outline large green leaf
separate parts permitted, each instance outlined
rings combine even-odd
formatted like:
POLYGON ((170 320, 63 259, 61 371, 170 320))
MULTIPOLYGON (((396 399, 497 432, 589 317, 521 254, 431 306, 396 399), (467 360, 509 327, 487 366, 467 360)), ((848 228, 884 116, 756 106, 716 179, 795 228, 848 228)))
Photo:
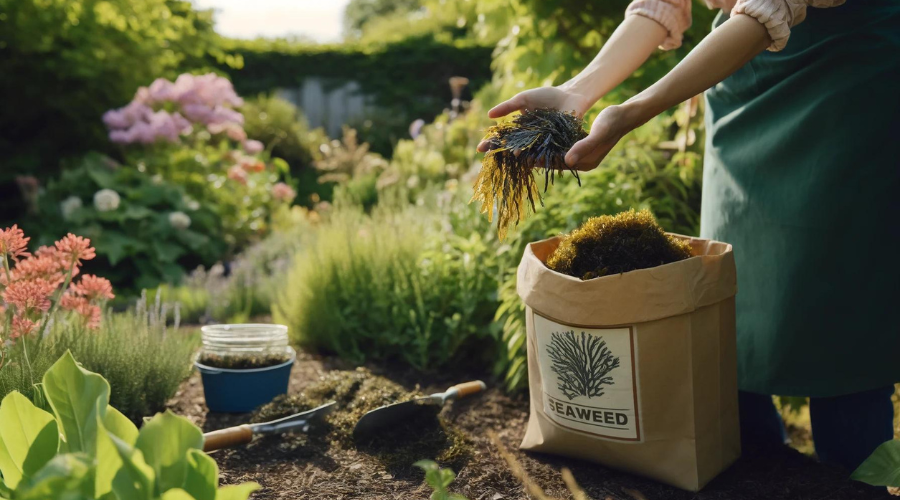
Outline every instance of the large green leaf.
POLYGON ((210 457, 202 451, 195 449, 188 450, 188 467, 183 489, 192 496, 195 500, 216 500, 216 494, 218 483, 218 468, 215 460, 210 457))
POLYGON ((220 488, 217 492, 216 500, 247 500, 252 493, 260 488, 259 484, 252 482, 244 483, 238 485, 231 485, 220 488))
POLYGON ((52 415, 34 406, 30 400, 18 392, 12 392, 5 397, 0 405, 0 471, 7 486, 14 490, 22 479, 32 475, 44 466, 57 454, 59 443, 57 423, 52 415))
POLYGON ((134 445, 138 436, 138 430, 134 423, 120 412, 111 406, 107 406, 107 410, 103 420, 103 425, 105 429, 118 438, 129 445, 134 445))
POLYGON ((203 443, 203 435, 200 429, 188 420, 167 410, 164 414, 158 414, 144 424, 140 431, 135 445, 142 453, 148 465, 152 467, 156 474, 158 489, 156 493, 160 494, 170 489, 182 487, 185 483, 189 466, 188 461, 188 451, 192 449, 202 449, 203 443))
POLYGON ((900 487, 900 441, 896 440, 891 440, 880 445, 851 475, 851 479, 864 482, 876 486, 883 486, 900 487))
POLYGON ((167 491, 161 496, 161 500, 197 500, 184 490, 179 488, 175 488, 167 491))
POLYGON ((140 450, 134 448, 112 435, 107 435, 114 446, 121 461, 121 466, 117 471, 112 481, 112 490, 119 500, 151 500, 155 498, 155 474, 153 468, 147 464, 140 450))
POLYGON ((0 477, 0 498, 7 499, 11 498, 12 494, 12 492, 10 488, 5 484, 2 477, 0 477))
POLYGON ((16 500, 94 500, 94 495, 91 481, 92 465, 90 457, 81 453, 60 454, 50 461, 30 479, 20 485, 15 494, 16 500))
POLYGON ((70 452, 84 452, 91 456, 95 455, 99 422, 103 420, 108 405, 110 388, 108 382, 101 376, 78 366, 71 353, 67 351, 43 376, 43 386, 44 392, 53 410, 65 441, 66 450, 70 452))
POLYGON ((108 407, 104 420, 98 423, 97 443, 96 454, 95 495, 101 500, 112 500, 117 498, 113 483, 125 463, 120 455, 127 452, 133 445, 138 433, 136 427, 126 418, 112 407, 108 407), (120 451, 118 444, 119 443, 124 451, 120 451))

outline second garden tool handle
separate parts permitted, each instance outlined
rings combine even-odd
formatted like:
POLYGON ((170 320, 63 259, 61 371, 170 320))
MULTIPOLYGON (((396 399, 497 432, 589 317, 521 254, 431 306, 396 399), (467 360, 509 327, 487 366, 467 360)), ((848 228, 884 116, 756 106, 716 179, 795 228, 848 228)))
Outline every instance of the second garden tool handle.
POLYGON ((252 440, 253 432, 249 425, 241 425, 239 426, 209 432, 204 434, 204 442, 203 451, 207 452, 229 447, 248 443, 252 440))
POLYGON ((486 390, 486 384, 481 381, 470 381, 455 385, 448 390, 448 392, 456 390, 457 394, 456 398, 460 398, 486 390))

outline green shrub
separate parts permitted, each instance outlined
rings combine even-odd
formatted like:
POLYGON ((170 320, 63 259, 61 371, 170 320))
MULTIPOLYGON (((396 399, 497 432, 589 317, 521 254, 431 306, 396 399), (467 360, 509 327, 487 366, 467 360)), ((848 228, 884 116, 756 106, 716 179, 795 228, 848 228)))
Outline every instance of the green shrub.
POLYGON ((169 329, 166 324, 168 317, 167 306, 158 302, 148 306, 146 298, 142 297, 134 310, 120 313, 108 313, 104 319, 99 330, 95 332, 87 332, 73 324, 59 324, 52 333, 52 358, 70 350, 81 362, 82 366, 103 375, 112 388, 111 404, 132 420, 138 422, 141 418, 163 410, 168 399, 174 395, 181 382, 190 374, 192 356, 199 343, 197 332, 178 328, 178 312, 174 312, 175 326, 169 329))
POLYGON ((200 499, 246 500, 259 486, 253 482, 219 488, 218 468, 214 459, 202 452, 204 437, 201 430, 187 419, 168 412, 149 419, 140 430, 109 403, 111 387, 103 377, 80 366, 68 351, 44 374, 41 385, 52 413, 36 407, 24 395, 12 393, 3 398, 0 408, 0 474, 0 499, 86 499, 127 500, 200 499))
POLYGON ((426 211, 385 203, 369 216, 354 208, 338 208, 329 221, 318 228, 313 242, 297 254, 293 266, 285 277, 284 290, 273 310, 275 321, 289 325, 294 340, 303 347, 333 352, 358 364, 366 360, 392 360, 421 370, 441 368, 461 359, 466 352, 476 359, 491 355, 489 322, 495 308, 496 279, 479 265, 478 256, 487 252, 486 243, 476 234, 464 237, 445 232, 439 217, 426 211))
POLYGON ((85 271, 108 278, 119 292, 136 293, 139 289, 156 287, 160 282, 179 282, 184 271, 202 265, 211 265, 223 256, 226 247, 219 219, 210 210, 187 197, 181 188, 128 167, 123 167, 100 155, 89 155, 65 171, 59 179, 50 182, 38 199, 36 212, 25 226, 30 232, 38 234, 34 243, 46 245, 70 232, 90 238, 97 251, 97 258, 85 264, 85 271), (172 217, 187 217, 188 228, 177 227, 172 217))

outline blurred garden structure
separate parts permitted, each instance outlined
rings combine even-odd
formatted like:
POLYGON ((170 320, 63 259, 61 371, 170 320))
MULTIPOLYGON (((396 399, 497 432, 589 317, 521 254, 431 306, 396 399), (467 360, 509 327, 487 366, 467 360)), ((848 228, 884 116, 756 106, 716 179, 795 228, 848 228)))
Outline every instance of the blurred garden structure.
MULTIPOLYGON (((566 81, 590 61, 622 19, 629 0, 349 0, 342 42, 318 44, 302 39, 227 39, 216 33, 212 13, 183 0, 0 0, 0 167, 0 251, 7 266, 0 273, 1 398, 15 389, 46 409, 41 377, 68 349, 84 367, 108 379, 112 405, 136 423, 167 406, 207 430, 243 423, 250 417, 208 414, 191 364, 201 323, 277 322, 286 325, 298 355, 289 392, 294 395, 329 370, 363 366, 404 386, 441 389, 461 380, 485 378, 491 387, 483 406, 461 402, 444 413, 477 453, 455 465, 461 491, 471 498, 525 498, 523 482, 512 475, 486 434, 493 429, 507 447, 514 446, 528 413, 522 394, 527 385, 525 309, 516 292, 516 267, 528 243, 575 229, 590 217, 648 208, 667 232, 698 235, 704 129, 702 100, 694 99, 662 114, 625 137, 597 169, 574 176, 558 175, 526 218, 511 226, 504 241, 471 200, 482 157, 475 149, 489 127, 486 109, 524 89, 566 81), (77 243, 85 252, 77 262, 53 260, 77 243), (55 262, 47 275, 29 274, 38 262, 55 262), (27 297, 15 291, 25 283, 34 288, 27 297)), ((380 494, 415 499, 430 494, 418 467, 387 468, 377 456, 311 439, 269 440, 215 455, 225 484, 257 480, 265 486, 252 498, 373 498, 380 494)), ((748 498, 766 488, 739 493, 746 481, 761 481, 779 465, 810 480, 798 485, 779 475, 780 497, 819 498, 816 483, 829 486, 839 498, 876 498, 881 494, 799 455, 778 454, 768 469, 765 453, 715 486, 709 499, 748 498)), ((671 69, 709 30, 713 13, 700 7, 680 49, 655 53, 644 67, 586 114, 588 124, 604 106, 629 98, 671 69)), ((682 492, 594 465, 565 462, 585 486, 589 498, 640 499, 625 490, 644 490, 649 498, 688 498, 682 492)), ((515 453, 555 496, 566 495, 556 459, 515 453)))

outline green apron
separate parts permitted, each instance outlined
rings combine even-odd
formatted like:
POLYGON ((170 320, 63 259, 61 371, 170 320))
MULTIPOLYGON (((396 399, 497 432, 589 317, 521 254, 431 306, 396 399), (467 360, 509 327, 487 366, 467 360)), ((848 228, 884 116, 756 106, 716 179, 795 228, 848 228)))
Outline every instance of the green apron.
MULTIPOLYGON (((893 0, 848 0, 845 5, 828 9, 809 8, 806 20, 794 28, 784 51, 763 53, 721 83, 706 92, 706 142, 700 236, 732 243, 738 270, 737 321, 739 388, 755 393, 821 397, 836 396, 886 386, 900 380, 900 162, 900 2, 893 0)), ((721 12, 714 25, 720 25, 728 17, 721 12)))

